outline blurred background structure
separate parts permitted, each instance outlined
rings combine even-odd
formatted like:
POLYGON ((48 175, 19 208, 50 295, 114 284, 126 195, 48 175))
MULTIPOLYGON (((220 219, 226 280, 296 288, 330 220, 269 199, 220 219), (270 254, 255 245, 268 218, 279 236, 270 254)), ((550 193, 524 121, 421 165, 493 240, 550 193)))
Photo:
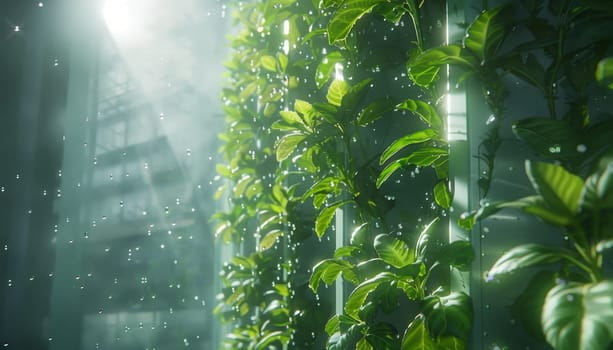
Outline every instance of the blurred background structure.
POLYGON ((216 250, 206 220, 214 210, 210 200, 216 161, 217 136, 223 121, 218 95, 221 88, 227 24, 223 3, 212 1, 102 1, 57 0, 53 1, 3 1, 0 5, 0 158, 0 309, 0 348, 15 349, 139 349, 214 348, 215 334, 211 315, 220 250, 216 250))

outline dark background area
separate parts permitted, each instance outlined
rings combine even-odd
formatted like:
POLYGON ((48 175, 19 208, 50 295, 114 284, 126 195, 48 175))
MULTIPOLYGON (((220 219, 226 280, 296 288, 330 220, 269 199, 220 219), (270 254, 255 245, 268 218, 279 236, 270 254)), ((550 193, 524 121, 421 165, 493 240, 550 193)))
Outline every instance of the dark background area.
POLYGON ((58 12, 55 3, 32 1, 4 1, 0 2, 0 234, 0 300, 2 318, 0 322, 0 345, 15 349, 44 349, 49 346, 45 321, 48 317, 54 255, 52 240, 56 217, 53 211, 54 192, 59 186, 58 171, 61 167, 62 147, 59 117, 65 103, 67 78, 67 62, 64 56, 64 49, 58 45, 60 37, 59 27, 50 25, 58 12), (35 213, 36 221, 28 218, 35 213))

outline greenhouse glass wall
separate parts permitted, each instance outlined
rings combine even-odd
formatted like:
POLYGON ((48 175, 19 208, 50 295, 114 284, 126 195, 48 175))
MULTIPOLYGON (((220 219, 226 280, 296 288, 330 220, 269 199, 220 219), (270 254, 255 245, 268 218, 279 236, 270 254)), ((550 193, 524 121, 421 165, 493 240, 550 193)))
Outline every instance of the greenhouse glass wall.
POLYGON ((608 0, 489 1, 463 0, 242 0, 7 0, 0 3, 0 163, 0 348, 23 350, 284 349, 388 350, 531 349, 613 350, 613 9, 608 0))

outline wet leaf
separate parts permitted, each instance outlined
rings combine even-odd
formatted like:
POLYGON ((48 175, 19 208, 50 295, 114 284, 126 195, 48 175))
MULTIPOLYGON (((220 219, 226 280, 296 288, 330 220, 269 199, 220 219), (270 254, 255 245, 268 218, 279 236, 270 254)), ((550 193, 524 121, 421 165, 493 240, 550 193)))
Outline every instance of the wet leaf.
POLYGON ((553 211, 567 216, 572 217, 578 212, 579 204, 579 200, 582 192, 583 182, 579 176, 569 173, 562 166, 547 163, 526 161, 526 171, 531 181, 533 186, 553 211))
POLYGON ((613 208, 613 163, 610 163, 605 169, 590 176, 585 182, 585 184, 582 190, 580 201, 580 208, 584 210, 596 210, 613 208))
POLYGON ((267 70, 272 72, 276 72, 277 68, 277 61, 274 56, 265 55, 260 58, 260 63, 262 67, 263 68, 267 70))
POLYGON ((387 234, 381 234, 376 236, 374 243, 374 248, 381 259, 387 263, 397 268, 402 268, 414 262, 414 257, 413 253, 406 243, 398 239, 387 234))
POLYGON ((383 272, 376 275, 376 276, 361 283, 353 290, 347 299, 344 307, 346 314, 354 318, 359 318, 359 309, 364 303, 369 294, 375 290, 380 284, 390 282, 398 278, 393 274, 388 272, 383 272))
POLYGON ((470 242, 461 240, 452 242, 445 246, 441 250, 441 254, 438 260, 442 263, 456 268, 460 270, 465 271, 469 270, 472 263, 474 259, 474 250, 470 242))
POLYGON ((315 80, 317 88, 322 88, 330 79, 334 78, 335 67, 337 63, 344 63, 344 58, 340 51, 335 51, 328 54, 323 58, 321 62, 317 67, 315 75, 315 80))
POLYGON ((436 343, 435 343, 425 327, 423 315, 420 314, 409 324, 403 336, 402 341, 401 350, 441 350, 436 343))
POLYGON ((441 67, 447 64, 455 65, 463 69, 470 71, 476 70, 477 64, 469 57, 462 56, 462 48, 456 44, 432 48, 425 51, 409 62, 407 66, 411 80, 420 86, 429 87, 437 78, 441 67))
POLYGON ((433 129, 424 129, 402 137, 396 140, 385 149, 380 158, 380 164, 382 164, 389 160, 391 157, 408 146, 411 145, 421 143, 435 139, 439 138, 438 132, 433 129))
POLYGON ((524 244, 512 248, 497 259, 488 272, 488 279, 493 279, 497 276, 515 272, 516 270, 539 265, 550 264, 563 261, 573 262, 576 258, 572 251, 559 247, 551 246, 547 246, 536 244, 524 244))
POLYGON ((471 24, 467 30, 467 34, 463 42, 464 47, 468 49, 477 57, 480 62, 484 62, 492 58, 499 48, 506 34, 506 22, 504 16, 500 16, 509 8, 509 5, 503 5, 482 12, 471 24))
POLYGON ((278 230, 273 230, 267 233, 261 240, 259 246, 260 250, 263 251, 270 249, 274 245, 278 238, 279 237, 283 236, 283 232, 282 231, 277 229, 278 230))
POLYGON ((349 271, 354 267, 348 261, 340 259, 327 259, 318 263, 313 267, 313 271, 310 278, 309 282, 309 286, 316 294, 321 280, 327 285, 330 285, 336 280, 339 275, 345 271, 349 271))
POLYGON ((276 157, 277 161, 282 161, 288 158, 294 151, 297 145, 306 138, 306 135, 297 133, 289 134, 282 137, 279 141, 276 146, 276 157))
POLYGON ((545 91, 544 85, 545 83, 545 70, 537 60, 534 54, 528 53, 524 62, 519 54, 514 55, 503 61, 502 66, 507 70, 524 81, 538 88, 542 91, 545 91))
POLYGON ((469 338, 472 324, 472 303, 469 296, 460 292, 452 292, 444 296, 435 294, 425 298, 422 304, 422 312, 425 317, 425 323, 429 332, 433 337, 446 336, 453 336, 465 340, 469 338))
POLYGON ((442 125, 442 120, 435 107, 431 105, 424 101, 420 100, 407 99, 395 107, 399 109, 409 110, 418 116, 427 126, 433 128, 437 132, 441 129, 442 125))
POLYGON ((613 281, 606 280, 601 282, 587 284, 571 283, 555 286, 547 295, 543 309, 541 321, 547 341, 557 350, 582 350, 605 349, 609 348, 613 340, 613 281))
POLYGON ((351 200, 343 200, 331 204, 325 207, 319 214, 315 222, 315 230, 318 237, 321 238, 324 234, 331 222, 335 214, 337 209, 346 204, 352 202, 351 200))
POLYGON ((339 8, 335 12, 330 21, 328 28, 328 37, 330 45, 339 40, 344 40, 358 20, 364 15, 372 10, 372 8, 381 3, 385 3, 385 0, 346 0, 341 3, 339 8))
POLYGON ((364 126, 382 117, 386 113, 391 111, 395 109, 395 104, 390 97, 385 97, 376 100, 372 102, 368 105, 359 113, 358 118, 358 125, 364 126))
POLYGON ((343 80, 335 79, 331 84, 329 88, 326 96, 329 103, 335 106, 340 107, 342 104, 343 97, 345 96, 350 89, 350 85, 343 80))
POLYGON ((437 183, 434 188, 434 198, 436 203, 440 206, 445 209, 449 209, 451 205, 451 194, 448 188, 447 184, 447 180, 442 180, 437 183))
POLYGON ((429 166, 443 157, 447 157, 447 150, 439 148, 428 147, 424 147, 417 150, 405 157, 399 159, 389 164, 382 170, 377 179, 376 185, 378 189, 396 170, 408 165, 423 166, 429 166))

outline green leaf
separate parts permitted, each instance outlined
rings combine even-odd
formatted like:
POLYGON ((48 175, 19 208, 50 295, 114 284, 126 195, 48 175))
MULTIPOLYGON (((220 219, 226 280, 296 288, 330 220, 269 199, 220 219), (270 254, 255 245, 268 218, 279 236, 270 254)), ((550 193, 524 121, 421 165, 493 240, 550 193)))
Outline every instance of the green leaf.
POLYGON ((346 271, 350 271, 353 267, 348 261, 340 259, 327 259, 318 263, 313 267, 313 271, 310 278, 309 282, 309 286, 316 294, 319 286, 321 280, 327 285, 331 285, 337 278, 340 274, 346 271))
POLYGON ((346 331, 342 331, 335 333, 329 337, 327 346, 327 350, 343 350, 356 348, 355 347, 357 343, 363 336, 363 332, 366 327, 365 323, 359 323, 351 326, 346 331))
POLYGON ((373 348, 367 340, 366 338, 363 338, 359 340, 356 345, 356 350, 373 350, 373 348))
POLYGON ((418 116, 424 123, 433 129, 437 132, 442 129, 442 123, 441 118, 437 111, 435 107, 431 105, 424 101, 420 100, 407 99, 395 107, 401 110, 408 110, 412 112, 418 116))
POLYGON ((513 272, 519 269, 540 265, 556 263, 564 260, 572 262, 574 259, 573 252, 569 250, 560 247, 539 245, 540 244, 525 244, 514 247, 502 255, 494 264, 487 273, 487 280, 493 279, 497 276, 513 272))
POLYGON ((439 350, 465 350, 466 348, 466 342, 463 340, 459 338, 452 336, 446 336, 444 337, 439 337, 437 340, 439 346, 439 350))
POLYGON ((425 323, 430 334, 434 337, 449 335, 465 340, 469 338, 472 324, 472 303, 469 296, 460 292, 452 292, 445 296, 441 296, 436 294, 426 297, 422 303, 422 312, 425 317, 425 323))
POLYGON ((326 97, 328 102, 333 105, 339 107, 341 106, 343 98, 351 88, 350 85, 343 80, 335 79, 331 84, 328 90, 326 97))
POLYGON ((590 176, 585 182, 580 199, 580 208, 583 210, 596 210, 613 208, 613 163, 609 163, 605 169, 590 176))
POLYGON ((350 245, 346 246, 342 246, 336 249, 334 253, 334 258, 348 257, 353 255, 355 252, 359 252, 360 248, 356 246, 350 245))
POLYGON ((358 124, 361 126, 365 126, 370 123, 378 119, 384 115, 384 114, 393 110, 396 108, 394 101, 389 97, 384 97, 374 101, 368 105, 359 113, 358 118, 358 124))
POLYGON ((434 190, 434 198, 436 203, 440 206, 445 209, 449 209, 452 200, 450 192, 447 185, 447 180, 441 180, 435 185, 434 190))
POLYGON ((228 243, 230 242, 235 231, 234 230, 232 224, 228 221, 223 221, 217 225, 214 232, 214 236, 217 238, 221 237, 221 238, 224 243, 228 243))
POLYGON ((527 159, 526 164, 526 171, 531 181, 533 186, 551 208, 555 212, 571 217, 578 213, 579 201, 582 192, 583 182, 580 177, 568 172, 561 166, 547 163, 537 162, 531 162, 527 159))
POLYGON ((328 335, 329 336, 330 336, 335 333, 340 331, 339 320, 339 315, 333 315, 327 322, 325 326, 325 330, 328 335))
POLYGON ((467 230, 471 230, 476 220, 481 220, 490 216, 496 213, 501 209, 508 208, 517 208, 521 209, 525 212, 534 215, 551 224, 558 226, 567 226, 572 223, 573 218, 563 213, 560 213, 552 210, 545 201, 542 196, 538 195, 524 197, 514 201, 494 203, 485 203, 477 210, 470 213, 466 213, 462 214, 459 220, 459 225, 467 230))
POLYGON ((403 159, 399 159, 389 164, 382 170, 377 179, 376 184, 376 188, 380 188, 385 181, 397 170, 401 168, 405 165, 405 163, 403 159))
POLYGON ((397 268, 401 268, 413 263, 414 259, 413 253, 406 243, 388 234, 381 234, 376 236, 374 243, 374 247, 379 257, 388 264, 389 264, 397 268))
POLYGON ((286 333, 281 331, 274 331, 267 334, 260 339, 259 342, 255 344, 254 349, 257 350, 264 350, 269 349, 269 345, 276 342, 280 342, 282 344, 288 344, 290 340, 290 336, 286 333))
POLYGON ((342 108, 349 110, 355 110, 359 104, 365 100, 365 96, 372 84, 372 78, 366 78, 354 84, 345 95, 342 100, 342 108))
POLYGON ((267 70, 272 72, 276 72, 277 68, 277 61, 275 57, 267 55, 265 55, 260 58, 260 63, 262 67, 263 68, 267 70))
POLYGON ((298 144, 306 138, 306 135, 298 133, 289 134, 282 137, 278 142, 276 146, 276 157, 277 161, 282 161, 288 158, 294 151, 298 144))
POLYGON ((341 181, 338 177, 330 176, 331 177, 326 177, 317 181, 306 191, 302 197, 303 202, 309 198, 317 194, 323 194, 336 193, 340 191, 340 187, 341 181))
POLYGON ((317 66, 315 80, 317 88, 321 89, 331 78, 334 78, 335 67, 337 63, 344 63, 344 58, 340 51, 335 51, 328 54, 322 59, 321 63, 317 66))
POLYGON ((613 89, 613 57, 608 57, 601 60, 598 64, 596 70, 596 79, 597 81, 610 89, 613 89))
POLYGON ((270 249, 275 243, 279 237, 283 236, 283 232, 280 230, 276 229, 269 232, 261 239, 259 246, 260 250, 263 251, 270 249))
POLYGON ((401 346, 401 350, 440 350, 436 343, 435 343, 425 327, 423 315, 420 314, 409 324, 403 336, 401 346))
POLYGON ((244 87, 244 88, 239 94, 239 100, 244 101, 253 96, 256 92, 259 86, 255 83, 251 83, 244 87))
POLYGON ((443 157, 447 157, 447 150, 445 149, 430 147, 424 147, 417 150, 405 157, 399 159, 389 164, 382 170, 377 179, 376 183, 377 189, 398 169, 408 165, 424 166, 429 166, 443 157))
POLYGON ((482 12, 471 24, 468 28, 463 43, 464 47, 470 50, 482 63, 492 58, 500 46, 506 34, 506 23, 505 16, 500 16, 503 11, 509 8, 509 5, 502 5, 482 12))
POLYGON ((437 140, 441 137, 436 130, 430 128, 415 132, 397 139, 385 149, 380 158, 380 165, 381 165, 390 159, 394 155, 403 149, 410 145, 414 144, 421 143, 432 140, 437 140))
POLYGON ((366 338, 371 345, 373 349, 390 350, 398 349, 400 346, 400 342, 397 337, 397 333, 395 329, 391 324, 382 322, 377 323, 369 326, 366 338))
POLYGON ((363 223, 352 231, 350 239, 350 245, 358 247, 367 244, 371 243, 368 227, 369 229, 369 222, 363 223))
POLYGON ((218 174, 224 177, 228 178, 232 178, 232 176, 233 174, 228 165, 224 164, 217 164, 216 166, 216 170, 218 174))
POLYGON ((472 61, 470 57, 464 57, 462 54, 462 48, 456 44, 443 46, 430 49, 423 52, 414 59, 409 61, 407 66, 410 79, 416 84, 423 87, 429 87, 437 78, 441 67, 447 64, 451 64, 470 71, 476 71, 476 64, 472 61))
POLYGON ((316 29, 309 32, 305 34, 301 41, 304 43, 306 43, 311 40, 315 37, 320 36, 324 36, 327 32, 328 31, 324 28, 319 28, 321 29, 316 29))
POLYGON ((385 2, 385 0, 345 0, 335 12, 330 21, 328 28, 328 35, 329 43, 332 44, 338 40, 344 40, 351 30, 357 21, 359 19, 364 15, 372 10, 372 8, 381 3, 385 2))
POLYGON ((238 198, 242 196, 243 196, 247 187, 253 180, 253 176, 246 174, 244 174, 236 183, 234 187, 233 188, 233 194, 234 198, 238 198))
POLYGON ((470 269, 471 264, 474 259, 474 250, 470 242, 461 240, 457 240, 443 247, 439 260, 442 263, 456 268, 460 270, 466 270, 470 269))
POLYGON ((294 109, 304 117, 304 121, 307 126, 312 127, 313 121, 318 114, 316 110, 313 105, 308 102, 298 99, 296 99, 294 103, 294 109))
POLYGON ((300 125, 304 124, 303 120, 302 119, 298 114, 297 112, 293 111, 280 111, 279 114, 285 122, 291 125, 299 124, 300 125))
POLYGON ((502 62, 503 68, 507 70, 519 78, 545 92, 544 83, 545 85, 545 70, 537 60, 535 55, 531 53, 528 53, 524 62, 521 55, 514 54, 502 62))
POLYGON ((381 284, 390 282, 397 279, 395 275, 389 272, 383 272, 376 275, 376 276, 361 283, 353 290, 347 299, 344 307, 346 314, 354 318, 359 318, 359 312, 360 308, 364 303, 369 294, 377 288, 381 284))
POLYGON ((331 204, 325 207, 319 214, 315 222, 315 230, 318 237, 321 238, 330 224, 332 219, 334 216, 337 209, 342 206, 353 201, 351 200, 343 200, 331 204))
POLYGON ((545 338, 541 326, 541 315, 545 298, 550 289, 556 285, 554 272, 546 270, 542 270, 537 273, 531 278, 526 287, 513 303, 510 310, 512 314, 528 332, 533 337, 544 342, 545 338))
POLYGON ((546 297, 541 320, 544 333, 548 342, 557 350, 585 350, 608 349, 613 341, 613 281, 605 280, 600 282, 587 284, 571 283, 554 287, 546 297))
POLYGON ((430 242, 431 228, 439 221, 440 217, 436 217, 429 223, 425 227, 420 234, 417 240, 415 251, 417 261, 423 261, 428 255, 428 254, 432 249, 431 245, 434 243, 430 242))
POLYGON ((527 118, 516 122, 513 126, 513 131, 517 137, 528 144, 537 154, 541 156, 558 158, 578 155, 576 148, 581 141, 581 136, 571 125, 568 121, 558 120, 553 120, 549 118, 527 118))

